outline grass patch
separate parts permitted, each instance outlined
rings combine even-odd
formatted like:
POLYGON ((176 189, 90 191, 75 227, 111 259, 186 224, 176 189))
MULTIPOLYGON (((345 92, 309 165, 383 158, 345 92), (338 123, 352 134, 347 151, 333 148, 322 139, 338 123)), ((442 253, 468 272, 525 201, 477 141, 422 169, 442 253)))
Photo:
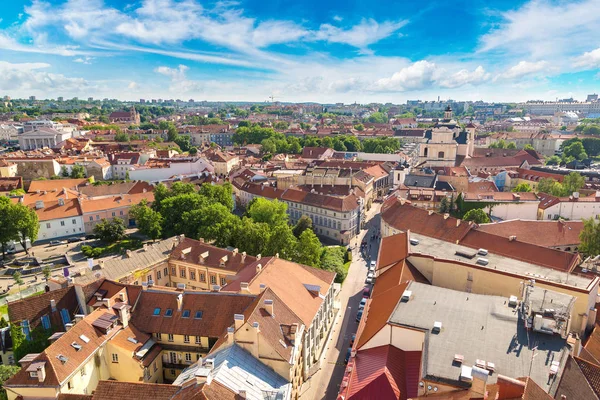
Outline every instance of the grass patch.
POLYGON ((131 250, 138 249, 142 247, 142 241, 137 239, 125 239, 120 241, 113 243, 103 247, 102 246, 94 247, 87 245, 81 246, 81 250, 82 254, 89 258, 94 258, 103 257, 112 254, 117 254, 122 253, 127 250, 131 250))
POLYGON ((4 304, 0 306, 0 315, 8 315, 8 304, 4 304))

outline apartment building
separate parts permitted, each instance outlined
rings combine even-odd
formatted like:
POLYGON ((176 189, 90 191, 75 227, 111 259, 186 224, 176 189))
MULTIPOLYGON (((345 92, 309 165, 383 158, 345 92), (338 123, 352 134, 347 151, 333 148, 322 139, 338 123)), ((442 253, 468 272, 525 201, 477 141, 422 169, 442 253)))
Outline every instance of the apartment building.
POLYGON ((548 194, 540 193, 540 202, 538 212, 537 219, 542 220, 556 220, 560 218, 570 220, 578 220, 590 218, 600 219, 600 192, 584 197, 578 192, 574 192, 571 196, 565 197, 556 197, 548 194))
POLYGON ((154 199, 154 192, 145 192, 147 193, 127 194, 118 195, 106 198, 90 199, 79 198, 79 204, 82 211, 82 216, 86 233, 92 233, 96 225, 104 219, 111 221, 119 217, 127 227, 131 227, 135 226, 135 220, 129 216, 129 212, 132 206, 139 204, 143 200, 152 203, 154 199))

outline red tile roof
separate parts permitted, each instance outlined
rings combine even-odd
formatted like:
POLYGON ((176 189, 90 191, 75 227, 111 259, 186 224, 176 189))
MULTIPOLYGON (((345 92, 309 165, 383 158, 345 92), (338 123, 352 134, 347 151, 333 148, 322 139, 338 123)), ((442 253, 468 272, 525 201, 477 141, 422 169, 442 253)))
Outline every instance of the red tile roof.
POLYGON ((405 259, 408 255, 408 251, 409 247, 408 242, 409 238, 407 233, 403 232, 395 235, 384 237, 382 238, 377 258, 377 268, 378 270, 386 267, 405 259))
POLYGON ((191 264, 223 269, 233 272, 237 272, 256 261, 256 257, 244 255, 240 252, 234 253, 231 251, 210 245, 200 241, 188 238, 184 238, 182 242, 173 250, 170 256, 170 260, 191 264), (200 256, 208 252, 208 256, 200 262, 200 256), (227 256, 227 261, 221 266, 221 259, 227 256))
POLYGON ((571 246, 580 244, 579 234, 583 228, 583 221, 569 221, 529 220, 519 220, 519 219, 479 225, 477 230, 504 237, 516 236, 519 241, 545 247, 571 246))
POLYGON ((359 206, 358 198, 354 193, 343 197, 330 196, 307 192, 293 188, 288 188, 281 197, 281 200, 304 204, 321 208, 342 212, 346 212, 356 210, 359 206))
POLYGON ((41 322, 41 317, 45 315, 50 315, 51 326, 55 326, 63 330, 63 324, 60 315, 60 310, 67 309, 72 318, 78 306, 78 304, 74 286, 64 288, 19 300, 8 303, 8 309, 9 319, 14 323, 24 320, 28 320, 31 328, 32 329, 38 326, 41 322), (53 312, 51 306, 51 300, 55 300, 57 310, 53 312))
POLYGON ((129 382, 105 381, 100 381, 95 390, 92 399, 97 400, 130 399, 140 399, 149 398, 159 400, 168 400, 178 392, 181 388, 180 386, 165 384, 137 383, 129 382))

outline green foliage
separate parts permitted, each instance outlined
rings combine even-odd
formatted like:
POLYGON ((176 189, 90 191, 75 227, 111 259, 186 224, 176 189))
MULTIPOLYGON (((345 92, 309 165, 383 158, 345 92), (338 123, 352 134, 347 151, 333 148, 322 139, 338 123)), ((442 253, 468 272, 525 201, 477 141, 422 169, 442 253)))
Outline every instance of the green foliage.
POLYGON ((578 250, 588 256, 593 257, 600 255, 600 222, 598 222, 593 218, 583 220, 584 224, 583 228, 579 236, 581 243, 578 250))
POLYGON ((321 268, 325 270, 331 271, 336 273, 335 282, 342 283, 345 279, 347 275, 348 270, 346 264, 346 256, 348 253, 345 247, 339 246, 333 247, 327 247, 323 248, 321 255, 321 268))
POLYGON ((70 174, 69 173, 68 169, 64 165, 61 167, 60 176, 61 176, 65 178, 68 178, 70 174))
POLYGON ((531 186, 527 183, 524 182, 519 184, 512 189, 512 192, 531 192, 532 190, 531 186))
POLYGON ((307 265, 315 267, 320 267, 321 244, 319 240, 312 230, 307 229, 302 233, 298 239, 298 249, 296 257, 294 261, 307 265))
POLYGON ((473 209, 468 211, 467 211, 463 217, 463 220, 468 221, 472 221, 478 224, 489 223, 490 219, 488 215, 481 209, 473 209))
POLYGON ((288 219, 287 212, 287 204, 276 199, 271 201, 257 196, 249 205, 246 214, 256 222, 263 222, 273 226, 279 224, 287 224, 288 219))
POLYGON ((579 190, 584 187, 585 183, 585 178, 576 172, 572 172, 563 179, 562 184, 565 190, 567 195, 569 195, 579 190))
POLYGON ((488 148, 490 148, 495 149, 493 148, 502 149, 516 149, 516 146, 514 142, 506 142, 505 140, 501 139, 489 145, 488 148))
POLYGON ((233 186, 228 182, 223 183, 225 184, 219 185, 207 184, 203 184, 200 188, 198 192, 200 195, 206 197, 210 202, 214 202, 219 203, 226 207, 229 211, 233 210, 234 205, 233 194, 233 186))
POLYGON ((193 156, 197 154, 198 152, 198 151, 197 147, 191 147, 189 150, 189 155, 192 155, 193 156))
POLYGON ((277 130, 285 130, 289 127, 289 123, 285 121, 278 121, 273 124, 273 128, 277 130))
POLYGON ((161 214, 155 211, 148 206, 145 199, 138 204, 131 207, 129 214, 133 217, 140 232, 153 240, 155 240, 161 237, 163 220, 161 214))
POLYGON ((80 165, 73 165, 72 169, 71 170, 70 177, 74 179, 81 179, 86 177, 86 171, 84 167, 80 165))
POLYGON ((578 160, 584 160, 588 158, 588 156, 586 152, 582 142, 579 140, 571 142, 569 145, 563 147, 563 160, 570 158, 578 160))
POLYGON ((121 240, 121 241, 114 243, 108 245, 104 247, 94 247, 87 245, 81 245, 81 251, 83 255, 89 258, 96 258, 101 257, 112 254, 117 254, 121 253, 125 250, 132 250, 140 248, 142 246, 142 242, 138 240, 121 240))
POLYGON ((381 153, 390 154, 394 153, 400 149, 401 143, 399 139, 395 138, 377 138, 375 139, 367 139, 363 141, 362 146, 364 152, 369 153, 381 153))
POLYGON ((0 365, 0 400, 4 400, 8 399, 6 391, 3 387, 4 383, 13 376, 20 370, 20 367, 15 365, 0 365))
POLYGON ((46 281, 48 281, 51 275, 52 271, 50 265, 46 265, 42 270, 42 272, 46 281))
POLYGON ((24 249, 28 238, 29 238, 32 244, 37 239, 39 227, 39 222, 38 217, 35 211, 26 206, 21 203, 12 203, 8 197, 2 196, 0 199, 0 226, 0 245, 4 256, 7 244, 11 241, 19 241, 24 249))
POLYGON ((585 179, 578 172, 572 172, 565 177, 561 183, 551 178, 544 178, 539 181, 537 191, 559 197, 568 196, 584 187, 585 183, 585 179))
POLYGON ((294 225, 293 232, 294 236, 298 238, 306 229, 312 229, 312 222, 311 218, 305 215, 304 215, 299 218, 299 219, 295 226, 294 225))
POLYGON ((52 329, 46 330, 40 325, 31 331, 30 334, 31 340, 27 340, 20 326, 16 324, 11 324, 11 335, 13 342, 14 359, 19 360, 29 353, 40 353, 46 349, 49 344, 48 339, 52 333, 52 329))
POLYGON ((13 189, 15 190, 11 190, 9 193, 10 196, 22 196, 26 194, 26 192, 22 189, 13 189))
POLYGON ((525 150, 535 150, 533 146, 529 144, 527 144, 522 148, 525 150))
POLYGON ((187 151, 190 149, 191 145, 191 140, 190 136, 184 135, 177 135, 173 141, 179 146, 182 151, 187 151))
POLYGON ((128 134, 123 132, 120 132, 115 135, 114 140, 117 142, 129 142, 130 138, 128 134))
POLYGON ((450 208, 450 203, 448 198, 447 197, 443 197, 440 202, 440 212, 443 213, 448 213, 451 211, 450 208))
POLYGON ((115 218, 111 220, 103 219, 98 223, 94 226, 94 232, 100 240, 106 243, 115 242, 122 239, 125 235, 126 228, 124 223, 121 218, 115 218))
POLYGON ((553 155, 546 160, 546 165, 560 165, 561 161, 561 158, 555 155, 553 155))
POLYGON ((368 122, 373 123, 385 123, 389 120, 388 119, 386 114, 381 112, 373 112, 367 119, 368 122))
POLYGON ((364 131, 365 128, 363 124, 361 123, 354 125, 354 129, 356 129, 358 131, 364 131))
POLYGON ((4 317, 3 315, 1 318, 0 316, 0 329, 3 328, 7 327, 9 326, 8 322, 4 317))
POLYGON ((586 135, 600 135, 600 125, 594 124, 590 125, 588 125, 583 128, 583 133, 586 135))

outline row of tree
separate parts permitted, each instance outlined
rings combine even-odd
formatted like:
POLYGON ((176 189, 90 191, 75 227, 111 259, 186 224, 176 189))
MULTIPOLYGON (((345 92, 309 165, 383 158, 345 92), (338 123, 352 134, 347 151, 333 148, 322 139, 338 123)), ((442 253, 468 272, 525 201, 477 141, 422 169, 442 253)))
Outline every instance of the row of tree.
POLYGON ((0 199, 0 245, 3 257, 5 257, 9 242, 19 242, 25 250, 27 247, 28 238, 32 244, 37 239, 39 227, 39 220, 36 212, 23 204, 18 202, 14 204, 9 197, 3 196, 0 199))
POLYGON ((232 212, 234 206, 232 188, 229 183, 218 185, 204 184, 197 190, 193 184, 177 182, 168 188, 160 183, 155 190, 155 199, 151 206, 144 202, 132 207, 130 213, 135 219, 140 232, 153 239, 181 234, 194 239, 203 239, 219 247, 231 246, 252 255, 272 256, 278 253, 281 258, 320 268, 323 252, 322 245, 312 229, 312 222, 308 217, 301 218, 294 227, 289 224, 286 204, 277 200, 271 201, 258 197, 250 203, 245 214, 241 218, 232 212))

